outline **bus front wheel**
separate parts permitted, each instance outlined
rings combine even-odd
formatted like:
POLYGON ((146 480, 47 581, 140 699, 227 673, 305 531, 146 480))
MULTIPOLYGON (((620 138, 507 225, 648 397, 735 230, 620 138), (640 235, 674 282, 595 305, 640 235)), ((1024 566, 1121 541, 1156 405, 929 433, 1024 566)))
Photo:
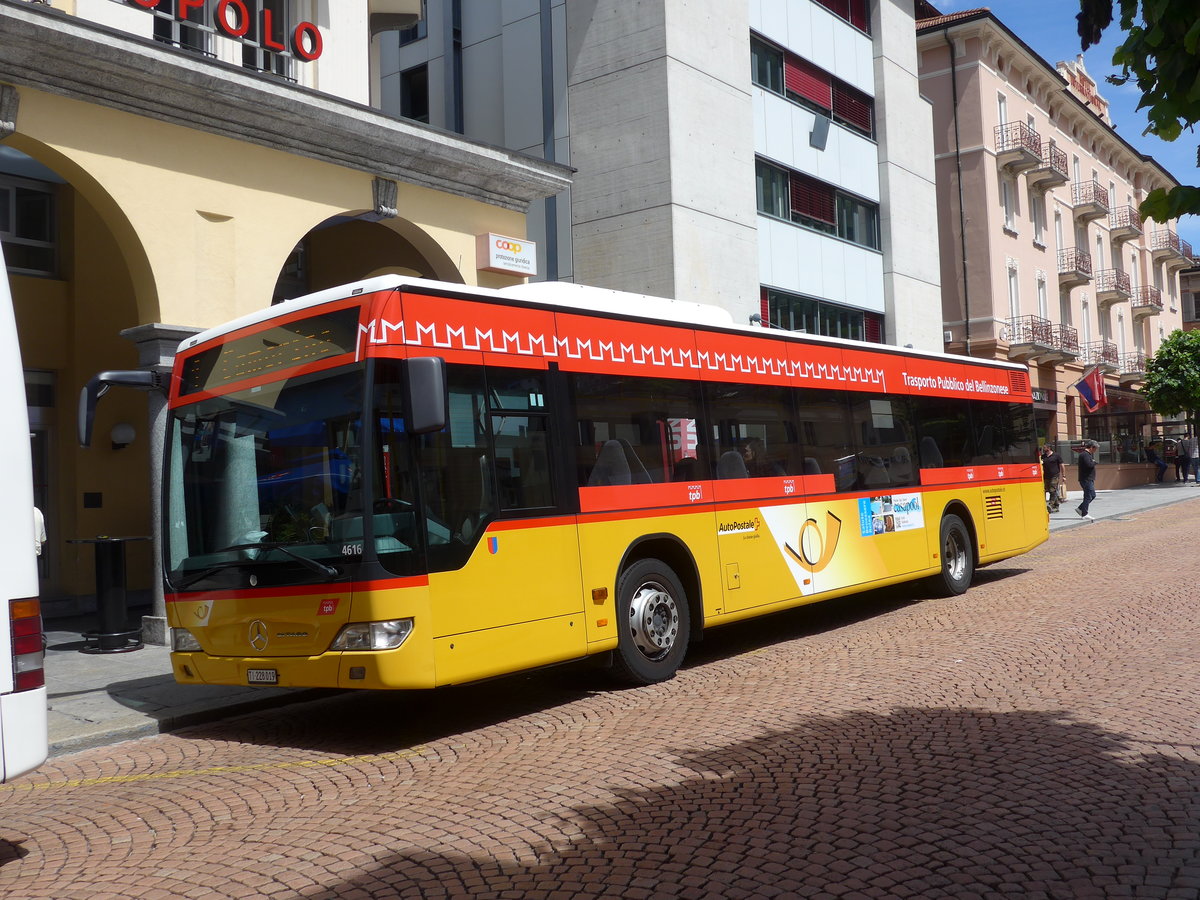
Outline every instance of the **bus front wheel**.
POLYGON ((686 595, 678 578, 671 568, 657 559, 643 559, 634 563, 622 572, 617 584, 617 618, 619 633, 613 668, 615 676, 628 683, 646 685, 668 680, 674 676, 686 652, 690 631, 690 618, 686 595))
POLYGON ((951 596, 963 594, 970 585, 974 571, 974 556, 969 531, 961 518, 957 515, 947 514, 942 518, 940 530, 941 571, 933 580, 935 587, 941 596, 951 596))

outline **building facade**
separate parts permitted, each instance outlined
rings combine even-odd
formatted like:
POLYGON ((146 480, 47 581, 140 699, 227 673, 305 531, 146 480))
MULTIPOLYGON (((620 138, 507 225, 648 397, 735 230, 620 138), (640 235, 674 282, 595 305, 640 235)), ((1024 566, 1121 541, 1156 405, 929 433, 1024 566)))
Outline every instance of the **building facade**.
POLYGON ((941 275, 945 346, 950 352, 1026 362, 1030 367, 1041 438, 1069 442, 1091 437, 1102 443, 1102 460, 1118 464, 1107 473, 1112 486, 1146 480, 1144 467, 1122 475, 1119 466, 1143 461, 1143 445, 1159 434, 1161 426, 1138 391, 1149 355, 1182 323, 1179 272, 1191 263, 1192 248, 1179 238, 1172 223, 1162 225, 1142 220, 1137 207, 1152 189, 1177 185, 1170 173, 1115 133, 1106 104, 1080 58, 1054 66, 1036 54, 986 8, 941 16, 931 14, 917 23, 922 92, 933 101, 938 187, 938 217, 943 251, 941 275), (1089 412, 1073 387, 1092 366, 1104 372, 1108 404, 1089 412))
MULTIPOLYGON (((33 432, 35 494, 49 533, 42 560, 42 595, 51 613, 93 593, 91 547, 69 541, 104 535, 153 535, 164 404, 158 394, 114 389, 99 407, 93 448, 81 451, 75 440, 75 404, 81 385, 102 369, 167 368, 181 337, 285 298, 372 275, 399 272, 498 288, 524 277, 476 268, 477 237, 493 233, 524 238, 529 204, 564 191, 571 173, 563 166, 386 115, 369 106, 379 33, 416 22, 420 0, 56 0, 52 3, 0 0, 0 228, 13 289, 33 432)), ((154 554, 145 542, 129 544, 129 587, 155 591, 154 554)))
POLYGON ((615 0, 427 0, 421 25, 380 39, 380 105, 386 110, 572 166, 572 187, 530 208, 530 231, 544 250, 543 277, 720 305, 741 322, 755 316, 772 326, 941 350, 931 111, 918 88, 912 3, 857 0, 755 0, 738 6, 707 0, 685 4, 615 0))

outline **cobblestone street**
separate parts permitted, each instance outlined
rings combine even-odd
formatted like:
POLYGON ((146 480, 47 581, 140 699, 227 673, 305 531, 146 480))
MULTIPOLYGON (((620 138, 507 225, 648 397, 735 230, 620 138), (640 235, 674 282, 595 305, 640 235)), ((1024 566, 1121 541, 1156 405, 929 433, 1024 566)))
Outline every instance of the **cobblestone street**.
POLYGON ((1196 611, 1200 558, 1177 548, 1180 526, 1200 531, 1200 504, 1191 502, 1057 533, 1035 553, 983 570, 967 596, 925 601, 919 585, 875 592, 712 632, 676 680, 654 687, 603 692, 589 667, 565 668, 422 695, 347 695, 56 758, 36 772, 0 789, 0 895, 12 900, 99 898, 623 897, 1200 897, 1200 724, 1195 699, 1200 680, 1196 611))

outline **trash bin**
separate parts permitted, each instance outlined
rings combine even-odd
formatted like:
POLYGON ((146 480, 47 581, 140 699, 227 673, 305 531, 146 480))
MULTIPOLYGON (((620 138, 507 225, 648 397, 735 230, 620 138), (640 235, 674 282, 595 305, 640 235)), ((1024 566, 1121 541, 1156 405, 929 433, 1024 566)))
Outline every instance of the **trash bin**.
POLYGON ((87 645, 79 651, 85 653, 117 653, 134 651, 143 648, 140 628, 128 629, 128 621, 125 556, 125 545, 130 542, 150 540, 148 537, 117 537, 99 536, 93 539, 72 539, 68 543, 93 545, 95 557, 95 575, 97 606, 97 630, 81 633, 87 645))

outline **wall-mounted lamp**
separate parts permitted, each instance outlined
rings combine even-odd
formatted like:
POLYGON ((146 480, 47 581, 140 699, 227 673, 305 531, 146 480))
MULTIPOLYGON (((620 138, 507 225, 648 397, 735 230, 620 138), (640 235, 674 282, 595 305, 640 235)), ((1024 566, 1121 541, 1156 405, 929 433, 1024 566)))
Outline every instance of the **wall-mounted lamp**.
POLYGON ((113 450, 117 450, 122 449, 132 443, 136 436, 136 432, 135 427, 127 423, 117 423, 113 427, 110 433, 113 450))

